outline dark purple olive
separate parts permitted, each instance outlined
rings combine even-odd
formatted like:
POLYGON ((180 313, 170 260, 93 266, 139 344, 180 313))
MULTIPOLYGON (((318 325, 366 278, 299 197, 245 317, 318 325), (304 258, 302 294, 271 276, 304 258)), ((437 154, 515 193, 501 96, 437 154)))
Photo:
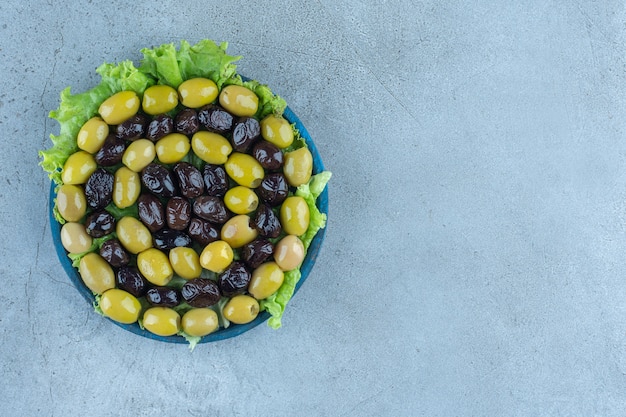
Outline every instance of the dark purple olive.
POLYGON ((174 307, 180 304, 181 300, 181 296, 179 291, 173 288, 167 287, 154 287, 149 289, 148 289, 145 295, 148 303, 153 306, 166 307, 174 307))
POLYGON ((115 230, 116 222, 115 217, 106 211, 104 210, 91 213, 85 220, 85 228, 87 233, 91 236, 95 238, 99 238, 107 235, 111 233, 115 230))
POLYGON ((195 217, 191 219, 188 229, 188 233, 191 238, 200 245, 205 246, 212 242, 220 239, 220 230, 210 222, 203 219, 197 218, 195 217))
POLYGON ((136 297, 141 297, 146 293, 148 286, 147 281, 136 267, 123 266, 119 268, 116 274, 116 278, 117 288, 121 289, 128 292, 136 297))
POLYGON ((251 278, 251 274, 250 272, 243 262, 235 261, 218 276, 218 285, 223 295, 229 297, 245 292, 249 285, 251 278))
POLYGON ((173 119, 169 116, 165 114, 161 114, 156 116, 147 126, 145 134, 146 138, 154 142, 167 135, 174 132, 174 123, 173 119))
POLYGON ((204 191, 204 180, 201 172, 194 166, 186 162, 180 162, 173 166, 172 170, 178 182, 180 192, 184 197, 191 198, 199 197, 204 191))
POLYGON ((218 285, 213 280, 205 278, 195 278, 185 283, 181 289, 181 293, 184 300, 190 305, 197 308, 208 307, 217 303, 221 297, 220 291, 218 285))
POLYGON ((186 230, 191 220, 191 205, 188 200, 182 197, 174 196, 167 203, 165 211, 167 224, 170 229, 177 230, 186 230))
POLYGON ((87 203, 90 208, 94 210, 98 210, 103 208, 110 204, 112 199, 114 179, 114 175, 103 168, 98 168, 90 176, 85 185, 84 191, 87 203))
POLYGON ((198 119, 200 124, 208 130, 214 132, 222 134, 230 132, 232 130, 234 119, 231 114, 219 106, 210 104, 201 108, 198 112, 198 119))
POLYGON ((258 208, 254 217, 251 223, 252 227, 258 231, 260 235, 271 238, 275 238, 279 236, 282 230, 282 226, 278 217, 270 207, 262 203, 258 208))
POLYGON ((146 116, 140 113, 138 113, 128 119, 120 124, 116 128, 116 136, 121 139, 131 141, 143 137, 145 133, 148 120, 146 116))
POLYGON ((127 265, 130 261, 130 257, 128 253, 117 239, 109 239, 100 246, 99 252, 102 257, 112 266, 116 268, 127 265))
POLYGON ((153 240, 154 245, 157 249, 168 250, 172 249, 176 247, 190 247, 192 244, 192 240, 190 236, 183 231, 168 229, 162 229, 152 234, 153 240))
POLYGON ((267 170, 276 170, 282 167, 284 160, 282 151, 275 145, 267 141, 262 140, 255 144, 252 151, 252 155, 261 165, 261 166, 267 170))
POLYGON ((121 163, 123 155, 126 149, 126 143, 123 139, 117 138, 114 134, 110 134, 105 140, 101 148, 94 156, 94 158, 98 165, 103 166, 113 166, 121 163))
POLYGON ((176 182, 170 171, 165 166, 154 163, 152 163, 143 169, 141 176, 141 182, 147 190, 158 196, 165 198, 169 198, 178 194, 178 187, 176 182))
POLYGON ((251 117, 243 117, 238 119, 233 126, 231 141, 234 149, 239 152, 247 152, 251 145, 260 137, 261 132, 259 122, 255 119, 251 117))
POLYGON ((153 195, 148 193, 144 193, 137 199, 138 216, 142 223, 153 233, 161 229, 165 226, 165 217, 163 205, 159 199, 153 195))
POLYGON ((205 164, 203 171, 203 178, 204 180, 206 193, 211 196, 224 196, 229 188, 229 183, 227 174, 223 166, 219 165, 205 164))
POLYGON ((175 118, 174 125, 174 130, 179 133, 187 135, 192 135, 199 130, 199 125, 198 116, 196 110, 189 108, 185 108, 178 113, 175 118))
POLYGON ((197 216, 212 223, 223 224, 231 217, 231 213, 227 209, 222 199, 218 197, 203 195, 194 200, 193 207, 193 213, 197 216))
POLYGON ((288 195, 289 187, 285 177, 282 173, 272 173, 265 176, 261 183, 257 188, 256 191, 261 200, 271 206, 276 206, 282 203, 288 195))
POLYGON ((250 268, 255 269, 267 260, 271 256, 273 255, 274 247, 270 241, 262 238, 253 241, 245 245, 241 249, 241 259, 247 263, 250 268))

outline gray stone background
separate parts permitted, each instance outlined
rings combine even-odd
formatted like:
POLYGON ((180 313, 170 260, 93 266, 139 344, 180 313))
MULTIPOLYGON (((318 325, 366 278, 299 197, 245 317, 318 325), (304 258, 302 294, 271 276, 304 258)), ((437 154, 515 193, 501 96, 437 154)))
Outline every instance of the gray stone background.
POLYGON ((508 1, 269 1, 45 2, 8 0, 0 3, 0 258, 0 414, 10 416, 121 416, 624 416, 626 412, 626 46, 626 9, 623 1, 554 0, 508 1), (315 268, 290 305, 278 332, 263 325, 235 339, 200 346, 191 354, 185 346, 160 343, 128 333, 93 313, 67 278, 55 254, 47 216, 49 181, 38 165, 37 150, 51 146, 48 137, 59 128, 46 114, 58 106, 60 90, 69 85, 78 93, 99 82, 94 69, 104 61, 140 60, 139 49, 186 39, 193 43, 203 38, 229 42, 229 53, 242 56, 239 71, 270 85, 300 117, 314 139, 328 169, 333 172, 327 237, 315 268))

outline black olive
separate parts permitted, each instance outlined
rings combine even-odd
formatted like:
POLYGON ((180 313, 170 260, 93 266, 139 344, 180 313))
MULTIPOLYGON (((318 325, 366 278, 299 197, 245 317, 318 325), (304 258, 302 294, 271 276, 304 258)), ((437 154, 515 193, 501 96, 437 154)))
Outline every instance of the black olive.
POLYGON ((252 155, 261 165, 264 169, 271 170, 278 170, 283 166, 284 160, 283 152, 275 145, 267 141, 262 140, 253 146, 252 155))
POLYGON ((167 203, 165 212, 166 214, 166 221, 169 228, 175 230, 186 230, 191 220, 191 206, 188 200, 182 197, 174 196, 167 203))
POLYGON ((233 261, 218 277, 218 285, 223 295, 229 297, 245 292, 249 285, 251 278, 251 274, 250 272, 243 262, 233 261))
POLYGON ((181 293, 184 300, 190 305, 197 308, 208 307, 217 303, 221 297, 220 291, 218 285, 212 280, 205 278, 195 278, 185 283, 181 289, 181 293))
POLYGON ((266 237, 275 238, 279 236, 282 230, 282 226, 278 217, 270 207, 262 203, 258 208, 251 224, 259 233, 261 235, 266 237))
POLYGON ((128 292, 136 297, 140 297, 144 295, 148 287, 147 281, 136 267, 123 266, 119 268, 116 274, 116 279, 117 287, 128 292))
POLYGON ((218 165, 206 164, 203 170, 203 177, 205 185, 206 193, 211 196, 224 196, 229 188, 229 183, 227 174, 223 166, 218 165))
POLYGON ((192 135, 199 130, 199 124, 197 112, 193 109, 189 108, 185 108, 178 113, 175 118, 174 125, 175 131, 186 135, 192 135))
POLYGON ((158 198, 153 195, 148 193, 144 193, 137 199, 138 216, 142 223, 153 233, 161 229, 165 226, 165 218, 163 205, 158 198))
POLYGON ((232 133, 231 142, 235 150, 239 152, 247 152, 250 147, 261 135, 260 125, 258 121, 251 117, 242 117, 234 124, 232 133))
POLYGON ((112 266, 117 268, 128 264, 130 260, 130 257, 128 253, 117 239, 109 239, 100 246, 99 252, 102 257, 112 266))
POLYGON ((200 245, 205 246, 210 243, 214 241, 219 240, 220 236, 220 230, 210 222, 203 219, 193 217, 191 220, 188 229, 188 233, 190 237, 200 245))
POLYGON ((267 260, 274 253, 274 246, 268 239, 257 239, 245 245, 241 249, 241 259, 247 263, 250 268, 255 269, 267 260))
POLYGON ((286 179, 282 173, 272 173, 265 176, 261 183, 257 188, 256 191, 260 198, 266 203, 271 206, 276 206, 282 203, 288 196, 289 187, 286 179))
POLYGON ((113 166, 121 163, 123 155, 126 149, 126 143, 123 139, 117 138, 114 134, 110 134, 105 140, 102 146, 94 156, 94 158, 98 165, 103 166, 113 166))
POLYGON ((148 123, 148 120, 146 116, 140 113, 138 113, 128 119, 120 124, 116 128, 116 136, 121 139, 128 140, 134 140, 142 137, 145 135, 146 127, 148 123))
POLYGON ((222 224, 226 222, 231 216, 231 214, 226 207, 222 199, 218 197, 203 195, 194 200, 193 207, 193 213, 199 217, 213 223, 222 224))
POLYGON ((201 172, 194 166, 186 162, 180 162, 173 166, 172 170, 176 177, 177 178, 180 191, 183 196, 189 198, 196 198, 204 192, 204 180, 201 172))
POLYGON ((105 236, 111 233, 115 230, 116 222, 116 218, 105 210, 94 212, 88 216, 85 220, 85 227, 86 231, 89 235, 93 237, 98 238, 105 236))
POLYGON ((167 135, 174 132, 174 121, 170 116, 163 114, 156 116, 148 125, 146 129, 146 138, 154 142, 167 135))
POLYGON ((152 234, 154 246, 158 249, 167 250, 172 249, 176 247, 190 247, 192 244, 192 240, 190 236, 183 231, 168 229, 164 228, 152 234))
POLYGON ((90 208, 94 210, 98 210, 103 208, 110 204, 112 199, 114 179, 114 175, 103 168, 99 168, 94 171, 86 182, 84 191, 87 203, 90 208))
POLYGON ((142 170, 141 177, 141 181, 145 188, 159 197, 168 198, 178 195, 178 187, 176 182, 170 171, 165 166, 154 163, 151 163, 142 170))
POLYGON ((230 132, 233 126, 234 118, 231 114, 219 106, 213 104, 209 104, 201 108, 198 112, 198 117, 199 123, 209 131, 224 134, 230 132))
POLYGON ((151 306, 170 307, 174 307, 180 304, 181 300, 181 296, 179 291, 173 288, 167 287, 154 287, 147 290, 146 295, 146 299, 151 306))

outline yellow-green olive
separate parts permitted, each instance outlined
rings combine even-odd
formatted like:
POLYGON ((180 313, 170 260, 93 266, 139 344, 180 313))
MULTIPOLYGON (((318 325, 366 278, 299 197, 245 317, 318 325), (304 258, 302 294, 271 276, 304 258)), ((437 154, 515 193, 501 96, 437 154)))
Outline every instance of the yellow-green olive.
POLYGON ((222 89, 219 95, 219 104, 225 109, 236 116, 252 116, 257 112, 259 99, 253 91, 243 86, 229 85, 222 89))
POLYGON ((299 236, 305 233, 308 228, 310 220, 310 212, 307 204, 303 197, 299 196, 290 196, 285 199, 280 209, 280 219, 283 229, 286 233, 299 236))
POLYGON ((210 164, 224 164, 227 160, 232 151, 232 147, 229 141, 223 136, 216 133, 204 131, 198 131, 192 137, 191 146, 195 154, 204 161, 210 164))
POLYGON ((156 155, 156 152, 154 143, 147 139, 139 139, 132 142, 126 149, 122 157, 122 163, 135 172, 139 172, 153 161, 156 155))
POLYGON ((112 267, 108 264, 106 260, 97 253, 91 252, 82 257, 79 263, 79 273, 83 282, 93 292, 97 294, 102 294, 107 290, 115 287, 115 276, 112 267))
POLYGON ((161 162, 165 164, 172 164, 181 161, 188 153, 190 149, 190 142, 188 137, 180 133, 172 133, 160 139, 159 139, 155 145, 156 155, 161 162))
POLYGON ((226 269, 230 265, 233 260, 234 255, 232 247, 226 242, 221 240, 217 240, 206 245, 200 256, 200 263, 203 268, 213 272, 219 273, 226 269))
POLYGON ((90 153, 81 150, 76 152, 69 156, 64 165, 61 175, 62 180, 64 184, 73 184, 73 185, 86 183, 90 176, 97 168, 97 164, 94 158, 90 153))
POLYGON ((217 85, 212 80, 205 78, 193 78, 185 81, 179 85, 178 92, 181 103, 185 106, 191 108, 198 108, 213 102, 217 98, 219 91, 217 85))
POLYGON ((283 238, 275 245, 273 257, 275 261, 282 270, 286 272, 297 268, 302 262, 304 260, 305 254, 304 246, 301 240, 295 235, 288 235, 283 238))
POLYGON ((161 336, 171 336, 177 334, 181 328, 181 319, 179 314, 171 308, 167 307, 151 307, 144 312, 142 321, 143 327, 152 333, 161 336))
POLYGON ((282 149, 292 145, 294 138, 294 132, 289 122, 281 116, 270 114, 260 121, 261 134, 264 139, 282 149))
POLYGON ((169 112, 175 108, 178 104, 178 92, 173 88, 166 85, 154 85, 146 89, 143 94, 142 109, 143 107, 144 112, 150 115, 156 115, 169 112))
POLYGON ((191 336, 200 337, 205 336, 215 331, 219 327, 219 323, 217 313, 213 310, 209 308, 193 308, 185 313, 182 318, 182 328, 185 333, 191 336))
POLYGON ((109 126, 101 117, 91 117, 81 128, 77 136, 77 144, 79 148, 93 154, 99 151, 109 133, 109 126))
POLYGON ((224 196, 224 202, 227 208, 236 214, 247 214, 252 212, 257 209, 259 202, 258 196, 256 194, 252 189, 242 186, 237 186, 228 190, 224 196))
POLYGON ((81 219, 85 215, 87 207, 86 198, 83 190, 80 186, 68 184, 63 184, 57 192, 56 205, 58 210, 61 215, 66 221, 75 222, 81 219))
POLYGON ((221 239, 229 244, 233 248, 239 248, 253 241, 258 235, 258 231, 251 226, 250 221, 250 217, 244 214, 231 217, 222 227, 221 232, 221 239))
POLYGON ((118 239, 125 249, 133 254, 137 254, 153 246, 152 240, 152 236, 148 228, 139 220, 131 216, 124 216, 116 223, 116 231, 118 239))
POLYGON ((225 169, 230 178, 234 180, 238 184, 250 188, 255 188, 260 185, 264 177, 264 169, 256 159, 250 155, 238 152, 233 152, 228 158, 225 164, 225 169))
POLYGON ((113 199, 114 204, 119 208, 127 208, 134 204, 137 200, 141 192, 141 181, 138 173, 122 165, 114 174, 113 199))
POLYGON ((267 262, 262 264, 253 271, 251 280, 249 284, 248 291, 252 296, 258 300, 265 299, 277 291, 284 281, 284 273, 277 263, 273 262, 267 262))
POLYGON ((69 253, 76 254, 86 252, 91 248, 93 240, 91 236, 87 233, 84 225, 76 222, 68 222, 63 225, 60 233, 62 245, 69 253))
POLYGON ((142 275, 150 282, 155 285, 163 286, 169 283, 173 276, 173 269, 168 257, 165 253, 158 249, 154 248, 149 248, 139 253, 137 257, 137 266, 142 275))
POLYGON ((121 289, 114 288, 108 290, 103 293, 100 299, 99 305, 104 315, 119 323, 128 324, 134 323, 138 320, 141 310, 141 305, 137 298, 131 294, 121 289))
POLYGON ((181 277, 187 279, 191 279, 199 277, 202 271, 202 267, 197 253, 194 249, 187 247, 175 247, 169 251, 169 261, 175 273, 181 277))
POLYGON ((308 148, 303 147, 294 151, 285 153, 284 156, 284 160, 283 173, 289 185, 296 187, 303 184, 308 183, 311 177, 313 164, 312 155, 308 148))
POLYGON ((223 314, 226 319, 235 324, 245 324, 254 320, 257 316, 259 312, 259 305, 256 299, 248 295, 236 295, 227 302, 223 309, 223 314))
POLYGON ((140 105, 140 100, 136 93, 132 91, 122 91, 113 95, 104 101, 99 107, 98 113, 107 124, 112 125, 117 125, 135 115, 139 109, 140 105))

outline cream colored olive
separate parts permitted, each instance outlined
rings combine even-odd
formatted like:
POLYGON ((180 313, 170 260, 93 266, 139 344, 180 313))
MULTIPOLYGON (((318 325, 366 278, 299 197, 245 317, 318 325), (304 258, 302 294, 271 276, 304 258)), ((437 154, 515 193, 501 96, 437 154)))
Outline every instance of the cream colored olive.
POLYGON ((204 131, 198 131, 192 137, 191 146, 195 154, 204 161, 210 164, 224 164, 227 160, 232 151, 232 147, 229 141, 223 136, 216 133, 204 131))
POLYGON ((161 286, 167 285, 171 280, 173 276, 173 269, 168 257, 165 253, 158 249, 154 248, 149 248, 139 253, 137 257, 137 267, 143 276, 154 285, 161 286))
POLYGON ((101 117, 91 117, 81 128, 77 136, 77 144, 79 148, 93 154, 99 151, 109 133, 109 126, 101 117))
POLYGON ((136 93, 132 91, 122 91, 113 95, 104 101, 99 107, 98 113, 107 124, 112 125, 117 125, 135 115, 139 109, 140 105, 140 100, 136 93))
POLYGON ((312 155, 308 148, 304 147, 291 152, 284 153, 284 159, 283 172, 288 184, 295 187, 309 182, 312 174, 313 162, 312 155))
POLYGON ((83 218, 86 212, 87 207, 86 198, 82 187, 76 185, 64 184, 57 190, 56 205, 59 212, 64 219, 69 222, 76 222, 83 218))
POLYGON ((233 248, 239 248, 253 241, 258 235, 258 231, 250 225, 250 217, 244 214, 234 216, 227 221, 222 227, 221 232, 221 239, 229 244, 233 248))
POLYGON ((231 263, 234 257, 234 253, 232 247, 226 242, 222 240, 217 240, 206 245, 200 256, 200 263, 202 267, 212 272, 219 273, 225 270, 231 263))
POLYGON ((154 85, 146 89, 143 94, 142 107, 145 113, 152 115, 156 115, 169 112, 175 108, 178 104, 178 92, 173 88, 166 85, 154 85))
POLYGON ((184 332, 191 336, 200 337, 206 336, 218 329, 219 325, 218 317, 216 312, 209 308, 193 308, 185 313, 182 318, 182 328, 184 332))
POLYGON ((133 254, 137 254, 153 246, 152 240, 152 236, 148 228, 138 219, 130 216, 124 216, 116 223, 116 231, 118 239, 125 249, 133 254))
POLYGON ((97 164, 94 158, 90 153, 81 150, 70 155, 64 164, 61 175, 62 180, 64 184, 70 184, 74 185, 81 184, 85 184, 91 175, 97 168, 97 164))
POLYGON ((248 291, 252 296, 258 300, 265 299, 277 291, 283 283, 284 279, 284 273, 277 263, 273 262, 267 262, 262 264, 253 271, 251 280, 249 284, 248 291))
POLYGON ((259 100, 255 93, 251 90, 245 87, 236 85, 228 85, 222 89, 219 95, 219 102, 221 106, 229 112, 236 116, 252 116, 257 112, 259 100))
POLYGON ((226 319, 236 324, 245 324, 254 320, 258 315, 260 308, 257 300, 249 295, 236 295, 227 302, 223 309, 223 314, 226 319))
POLYGON ((141 183, 139 174, 124 166, 122 166, 114 173, 113 200, 114 204, 119 208, 126 208, 132 206, 137 200, 141 192, 141 183))
POLYGON ((161 336, 172 336, 177 334, 181 328, 181 319, 179 314, 171 308, 165 307, 153 307, 146 310, 143 315, 142 323, 143 327, 152 333, 161 336))
POLYGON ((273 257, 277 265, 285 272, 295 269, 303 262, 305 255, 305 250, 302 242, 296 235, 288 235, 283 238, 275 245, 273 257))
POLYGON ((280 209, 280 221, 284 231, 288 234, 296 235, 299 236, 305 233, 308 228, 310 221, 310 210, 304 198, 300 196, 290 196, 285 199, 280 209))
POLYGON ((218 87, 212 80, 205 78, 192 78, 181 83, 178 88, 178 92, 181 103, 185 106, 191 108, 198 108, 215 101, 219 93, 218 87))
POLYGON ((155 146, 156 155, 161 162, 165 164, 172 164, 181 161, 188 153, 191 147, 189 139, 187 136, 180 133, 172 133, 158 140, 155 146))
POLYGON ((139 139, 132 142, 126 149, 122 157, 122 163, 130 169, 136 172, 140 172, 154 160, 156 155, 156 152, 154 143, 147 139, 139 139))
POLYGON ((193 248, 185 247, 176 247, 171 249, 168 256, 171 265, 175 273, 181 277, 187 279, 191 279, 199 277, 202 272, 202 267, 200 263, 199 256, 193 248))
POLYGON ((76 222, 67 222, 62 226, 60 234, 62 245, 69 253, 77 254, 86 252, 91 248, 93 241, 92 237, 87 233, 84 225, 76 222))
POLYGON ((270 114, 260 121, 261 134, 264 139, 282 149, 292 145, 294 138, 294 132, 289 122, 285 119, 283 117, 270 114))
POLYGON ((82 257, 79 263, 79 273, 83 282, 93 292, 97 294, 102 294, 107 290, 115 287, 115 276, 112 267, 108 264, 106 260, 97 253, 91 252, 82 257))

